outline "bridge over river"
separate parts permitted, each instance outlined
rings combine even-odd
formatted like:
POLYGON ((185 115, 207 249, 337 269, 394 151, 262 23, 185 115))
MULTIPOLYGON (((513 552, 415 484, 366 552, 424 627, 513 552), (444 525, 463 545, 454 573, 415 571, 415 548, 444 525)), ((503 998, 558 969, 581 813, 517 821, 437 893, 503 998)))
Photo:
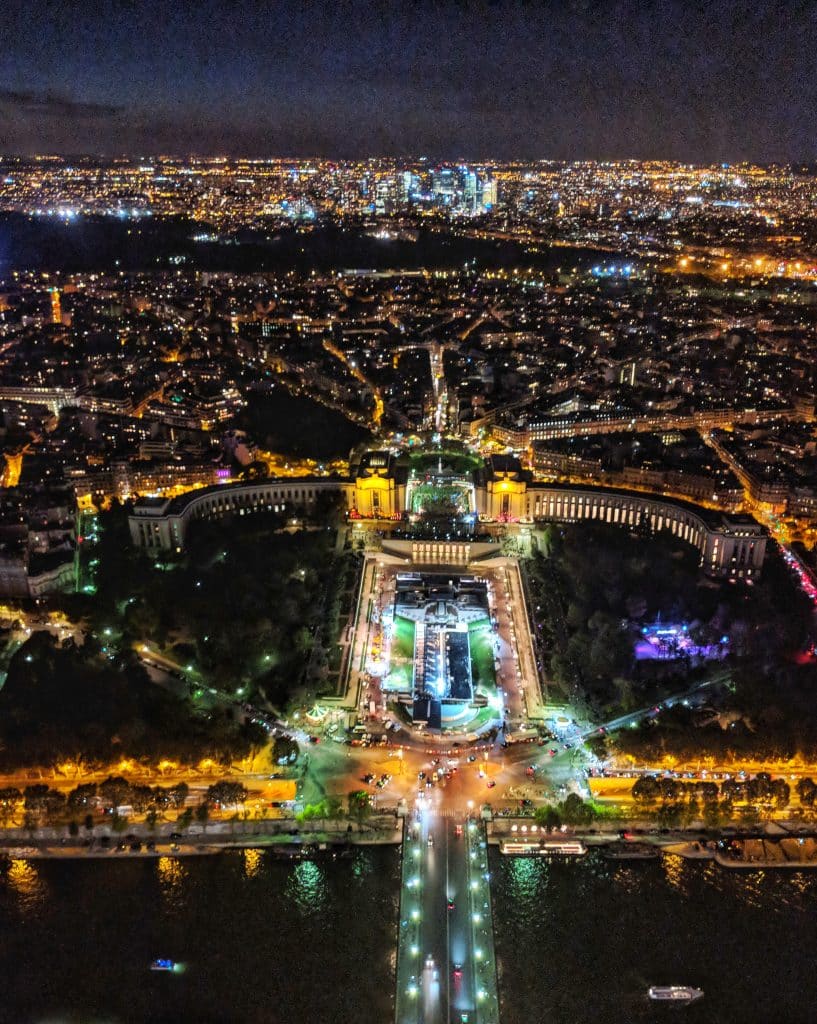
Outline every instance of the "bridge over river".
POLYGON ((466 815, 420 807, 406 822, 404 828, 395 1024, 499 1024, 499 1010, 485 825, 466 815))

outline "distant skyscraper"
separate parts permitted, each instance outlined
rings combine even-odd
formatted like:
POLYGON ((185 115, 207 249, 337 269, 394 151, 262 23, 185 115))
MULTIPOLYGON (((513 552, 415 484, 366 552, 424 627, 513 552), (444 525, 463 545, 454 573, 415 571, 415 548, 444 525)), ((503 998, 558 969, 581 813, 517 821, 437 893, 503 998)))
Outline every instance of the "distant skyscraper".
POLYGON ((453 168, 443 167, 435 170, 432 174, 432 185, 435 201, 444 205, 454 206, 458 191, 457 174, 453 168))
POLYGON ((420 190, 420 183, 417 175, 409 171, 404 171, 402 175, 401 192, 401 197, 404 202, 408 202, 420 190))

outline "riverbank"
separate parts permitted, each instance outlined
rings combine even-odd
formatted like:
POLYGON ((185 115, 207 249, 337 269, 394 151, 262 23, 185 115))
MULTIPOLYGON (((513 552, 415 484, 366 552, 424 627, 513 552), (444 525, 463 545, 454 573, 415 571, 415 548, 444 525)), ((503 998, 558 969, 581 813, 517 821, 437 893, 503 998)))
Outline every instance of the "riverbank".
POLYGON ((287 858, 324 853, 335 855, 354 846, 397 845, 402 839, 402 824, 392 816, 383 816, 362 824, 343 821, 319 821, 300 823, 291 820, 271 823, 219 823, 189 827, 183 835, 175 830, 179 827, 174 823, 166 823, 151 831, 143 824, 129 825, 127 833, 113 835, 99 826, 84 836, 66 837, 62 829, 42 829, 32 833, 8 829, 0 838, 0 855, 13 860, 50 858, 113 859, 201 856, 239 849, 266 849, 287 858))
POLYGON ((722 867, 735 870, 765 870, 770 869, 809 870, 817 869, 817 839, 809 837, 768 838, 764 837, 689 843, 664 847, 665 851, 690 859, 706 859, 713 860, 722 867))
POLYGON ((595 849, 610 860, 643 860, 656 859, 665 854, 677 855, 689 860, 713 860, 723 868, 749 870, 773 869, 806 870, 817 869, 817 834, 810 829, 808 834, 793 834, 782 829, 776 824, 770 824, 764 834, 750 833, 735 835, 732 830, 717 834, 694 830, 686 832, 664 830, 660 833, 650 834, 641 828, 637 833, 624 830, 570 830, 550 833, 526 820, 524 824, 506 819, 495 819, 488 827, 488 842, 495 847, 508 840, 530 845, 531 851, 547 840, 577 841, 589 849, 595 849))

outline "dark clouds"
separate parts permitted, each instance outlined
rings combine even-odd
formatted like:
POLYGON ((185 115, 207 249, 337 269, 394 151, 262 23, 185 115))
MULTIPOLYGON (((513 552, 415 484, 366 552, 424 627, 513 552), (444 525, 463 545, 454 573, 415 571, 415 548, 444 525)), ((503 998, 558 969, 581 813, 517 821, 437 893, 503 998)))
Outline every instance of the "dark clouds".
POLYGON ((227 0, 85 3, 6 0, 0 54, 0 144, 5 152, 222 152, 252 155, 313 155, 426 154, 433 157, 664 157, 697 161, 814 159, 813 116, 817 107, 817 3, 760 4, 746 0, 561 0, 534 2, 352 0, 231 3, 227 0))
POLYGON ((44 93, 6 89, 0 89, 0 109, 45 117, 63 117, 83 119, 88 118, 110 117, 122 111, 122 106, 92 102, 85 102, 51 93, 44 93))

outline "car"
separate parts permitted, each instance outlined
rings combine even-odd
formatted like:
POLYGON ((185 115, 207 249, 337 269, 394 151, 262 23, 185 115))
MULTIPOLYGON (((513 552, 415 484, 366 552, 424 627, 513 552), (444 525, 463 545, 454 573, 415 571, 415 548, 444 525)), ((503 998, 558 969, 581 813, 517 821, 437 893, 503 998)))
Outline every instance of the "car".
POLYGON ((429 833, 427 840, 427 844, 429 847, 433 847, 434 843, 434 841, 433 834, 429 833))
POLYGON ((473 754, 468 756, 468 762, 473 763, 476 759, 476 755, 473 755, 473 754))
POLYGON ((490 779, 487 783, 487 788, 493 788, 497 785, 496 784, 495 780, 490 779))
POLYGON ((552 747, 549 751, 549 756, 552 757, 556 756, 558 753, 558 749, 552 747))
POLYGON ((362 781, 367 784, 372 784, 375 780, 375 776, 371 773, 367 773, 362 777, 362 781))
POLYGON ((455 835, 459 837, 463 835, 463 830, 462 825, 458 824, 457 824, 455 828, 455 835))
POLYGON ((460 963, 456 963, 453 965, 452 974, 454 979, 459 981, 462 977, 462 966, 460 963))
POLYGON ((319 737, 315 735, 310 735, 309 738, 309 743, 314 744, 318 744, 320 741, 320 737, 319 737))
POLYGON ((453 911, 455 908, 455 903, 453 899, 449 898, 446 903, 446 907, 448 911, 453 911))

